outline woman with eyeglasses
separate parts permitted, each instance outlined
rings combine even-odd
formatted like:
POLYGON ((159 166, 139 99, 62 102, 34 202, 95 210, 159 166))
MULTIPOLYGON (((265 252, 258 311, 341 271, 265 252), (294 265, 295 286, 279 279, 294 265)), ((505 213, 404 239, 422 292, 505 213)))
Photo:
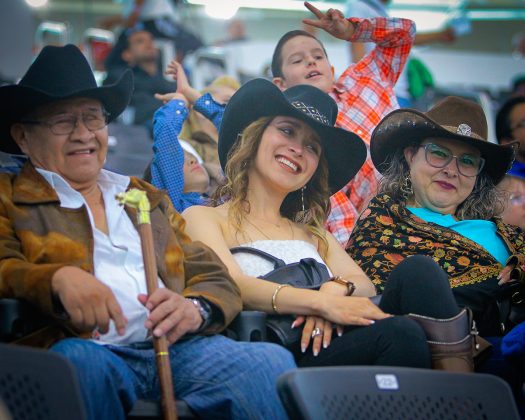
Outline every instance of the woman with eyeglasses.
POLYGON ((516 227, 504 224, 499 216, 504 208, 506 196, 495 186, 501 181, 512 164, 515 154, 515 144, 499 145, 487 141, 487 122, 482 108, 475 103, 458 97, 447 97, 426 113, 410 109, 402 109, 392 112, 380 122, 373 133, 371 143, 371 158, 383 177, 378 193, 361 216, 347 246, 347 251, 371 279, 379 290, 383 290, 388 280, 388 273, 406 258, 415 255, 427 255, 434 259, 447 275, 458 306, 471 308, 480 335, 497 336, 503 334, 497 300, 504 299, 525 276, 525 239, 516 227))

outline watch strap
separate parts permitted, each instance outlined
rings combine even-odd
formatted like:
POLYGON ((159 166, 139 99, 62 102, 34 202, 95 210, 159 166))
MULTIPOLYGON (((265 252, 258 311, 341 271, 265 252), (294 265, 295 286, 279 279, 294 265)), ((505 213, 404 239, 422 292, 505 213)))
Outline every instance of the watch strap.
POLYGON ((347 296, 350 296, 355 292, 356 288, 355 284, 351 281, 347 279, 345 279, 340 276, 335 276, 330 279, 330 280, 347 287, 347 296))
POLYGON ((203 320, 201 325, 195 333, 199 333, 203 331, 210 325, 212 317, 212 309, 209 303, 205 299, 194 297, 188 297, 188 301, 189 299, 199 312, 203 320))

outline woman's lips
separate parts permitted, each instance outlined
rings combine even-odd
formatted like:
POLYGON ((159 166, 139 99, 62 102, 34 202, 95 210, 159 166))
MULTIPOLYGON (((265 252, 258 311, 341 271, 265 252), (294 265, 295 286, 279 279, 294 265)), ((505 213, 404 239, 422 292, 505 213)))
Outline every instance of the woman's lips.
POLYGON ((442 188, 446 190, 450 190, 455 189, 457 188, 453 185, 444 181, 436 181, 437 184, 442 188))

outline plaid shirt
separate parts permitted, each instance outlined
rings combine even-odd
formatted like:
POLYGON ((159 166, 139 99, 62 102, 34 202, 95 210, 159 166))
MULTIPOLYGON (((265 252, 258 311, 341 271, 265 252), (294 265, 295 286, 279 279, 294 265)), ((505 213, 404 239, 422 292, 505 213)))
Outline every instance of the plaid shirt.
MULTIPOLYGON (((357 26, 350 42, 375 42, 377 47, 359 62, 349 66, 334 85, 331 95, 337 102, 339 110, 336 125, 357 134, 369 145, 372 132, 381 119, 399 107, 393 88, 407 60, 415 34, 415 24, 411 20, 396 18, 385 18, 379 17, 367 19, 350 18, 349 21, 357 26)), ((377 190, 379 175, 369 156, 363 166, 353 179, 341 190, 334 194, 330 200, 332 210, 328 218, 326 227, 344 247, 347 243, 352 229, 360 214, 377 190)))

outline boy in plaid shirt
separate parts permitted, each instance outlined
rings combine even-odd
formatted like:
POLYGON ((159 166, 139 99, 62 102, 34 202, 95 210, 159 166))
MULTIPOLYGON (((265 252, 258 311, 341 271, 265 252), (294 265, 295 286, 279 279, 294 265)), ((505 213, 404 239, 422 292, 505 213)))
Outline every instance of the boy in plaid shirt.
MULTIPOLYGON (((335 82, 334 71, 328 60, 323 44, 316 38, 307 32, 298 30, 289 32, 280 39, 274 51, 272 63, 273 82, 282 90, 298 84, 310 84, 328 93, 336 100, 339 110, 337 126, 356 133, 369 145, 372 131, 382 118, 399 107, 394 90, 394 86, 407 60, 415 35, 415 23, 409 20, 397 18, 345 19, 340 11, 330 8, 325 14, 307 2, 306 6, 318 19, 305 19, 304 23, 320 28, 337 38, 351 42, 373 42, 377 45, 374 50, 357 63, 350 65, 335 82)), ((344 247, 347 243, 352 229, 360 213, 377 190, 379 175, 368 157, 360 171, 346 186, 331 197, 331 211, 327 223, 327 228, 344 247)))

